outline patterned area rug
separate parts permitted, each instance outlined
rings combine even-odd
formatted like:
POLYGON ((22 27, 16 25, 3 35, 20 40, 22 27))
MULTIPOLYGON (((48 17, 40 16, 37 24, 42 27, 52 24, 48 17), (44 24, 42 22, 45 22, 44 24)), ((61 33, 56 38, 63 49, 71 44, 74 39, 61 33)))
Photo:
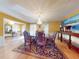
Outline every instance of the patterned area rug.
POLYGON ((21 45, 13 50, 13 51, 18 52, 23 54, 30 55, 37 57, 41 59, 45 59, 43 58, 45 57, 49 59, 68 59, 56 46, 50 45, 46 47, 44 51, 41 50, 43 49, 38 49, 41 51, 37 52, 35 48, 36 48, 33 44, 30 52, 29 49, 25 48, 25 46, 23 44, 21 45))

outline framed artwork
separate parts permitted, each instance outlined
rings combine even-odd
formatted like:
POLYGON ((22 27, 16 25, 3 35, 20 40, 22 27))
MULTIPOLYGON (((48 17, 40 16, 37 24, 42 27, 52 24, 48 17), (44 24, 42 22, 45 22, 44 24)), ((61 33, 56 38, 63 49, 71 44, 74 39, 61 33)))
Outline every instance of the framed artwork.
POLYGON ((8 24, 5 24, 5 33, 12 33, 12 26, 8 24))

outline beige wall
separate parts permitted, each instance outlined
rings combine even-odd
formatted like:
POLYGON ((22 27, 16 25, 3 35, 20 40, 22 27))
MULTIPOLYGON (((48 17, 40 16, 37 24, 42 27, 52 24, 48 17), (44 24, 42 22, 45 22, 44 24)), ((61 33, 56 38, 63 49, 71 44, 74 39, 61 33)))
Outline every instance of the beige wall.
POLYGON ((60 30, 60 22, 58 21, 53 21, 49 23, 49 33, 56 32, 60 30))

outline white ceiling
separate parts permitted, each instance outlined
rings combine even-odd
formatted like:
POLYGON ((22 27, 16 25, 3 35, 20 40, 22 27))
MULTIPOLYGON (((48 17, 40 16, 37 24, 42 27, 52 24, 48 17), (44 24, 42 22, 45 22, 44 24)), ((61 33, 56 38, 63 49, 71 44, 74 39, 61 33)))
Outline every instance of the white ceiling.
POLYGON ((7 24, 6 23, 14 25, 15 24, 23 24, 25 23, 13 21, 6 18, 4 18, 5 22, 3 23, 7 24))
POLYGON ((37 21, 39 18, 39 16, 41 20, 45 22, 50 21, 59 20, 57 21, 62 21, 64 18, 64 16, 72 12, 73 10, 78 9, 79 4, 79 0, 0 0, 0 11, 3 12, 7 13, 8 14, 23 20, 29 22, 33 23, 37 22, 37 21))

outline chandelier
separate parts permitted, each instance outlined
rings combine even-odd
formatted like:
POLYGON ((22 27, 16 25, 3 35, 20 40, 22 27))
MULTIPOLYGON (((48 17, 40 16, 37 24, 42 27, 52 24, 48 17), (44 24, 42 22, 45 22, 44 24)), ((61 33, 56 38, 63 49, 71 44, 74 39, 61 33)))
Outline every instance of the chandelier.
POLYGON ((41 13, 39 13, 38 18, 37 24, 40 25, 42 24, 41 17, 41 13))

